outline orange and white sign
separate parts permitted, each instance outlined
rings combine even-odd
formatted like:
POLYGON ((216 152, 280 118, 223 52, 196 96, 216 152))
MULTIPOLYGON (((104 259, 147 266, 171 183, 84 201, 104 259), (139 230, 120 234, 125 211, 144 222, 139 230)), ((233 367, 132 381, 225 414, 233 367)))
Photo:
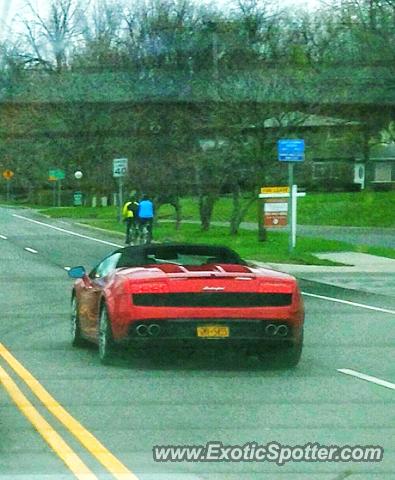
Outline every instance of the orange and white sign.
POLYGON ((7 180, 11 180, 14 175, 14 172, 12 170, 6 169, 8 170, 4 170, 2 174, 3 178, 7 180))
POLYGON ((288 204, 285 198, 269 198, 265 200, 264 207, 264 227, 283 227, 287 225, 288 221, 288 204))

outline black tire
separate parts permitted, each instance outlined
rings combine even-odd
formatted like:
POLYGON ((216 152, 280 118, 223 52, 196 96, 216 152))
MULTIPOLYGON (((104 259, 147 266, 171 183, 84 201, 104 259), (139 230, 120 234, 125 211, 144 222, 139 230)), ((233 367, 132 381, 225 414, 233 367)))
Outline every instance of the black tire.
POLYGON ((113 338, 112 331, 107 309, 104 303, 101 308, 100 313, 98 329, 98 334, 99 354, 100 362, 105 365, 110 363, 112 356, 114 343, 113 338))
POLYGON ((73 294, 71 302, 71 343, 73 347, 81 347, 86 345, 86 340, 82 337, 81 333, 80 322, 78 312, 78 303, 75 294, 73 294))
POLYGON ((303 333, 302 333, 297 343, 290 345, 283 345, 273 346, 268 348, 264 346, 259 352, 258 354, 262 362, 269 363, 275 367, 286 368, 291 368, 296 367, 300 360, 302 354, 303 342, 303 333))
POLYGON ((291 368, 296 367, 300 360, 302 354, 303 344, 303 332, 302 332, 298 341, 298 342, 288 348, 282 352, 283 356, 281 360, 281 364, 285 367, 291 368))

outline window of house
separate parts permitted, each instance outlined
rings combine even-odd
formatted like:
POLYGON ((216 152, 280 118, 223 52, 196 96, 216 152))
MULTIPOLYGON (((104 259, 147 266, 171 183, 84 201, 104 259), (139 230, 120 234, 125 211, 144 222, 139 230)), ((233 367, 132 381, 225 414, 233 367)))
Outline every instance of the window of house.
POLYGON ((393 173, 393 166, 392 166, 394 162, 378 162, 375 166, 375 176, 374 180, 377 182, 388 182, 392 181, 394 177, 393 173))

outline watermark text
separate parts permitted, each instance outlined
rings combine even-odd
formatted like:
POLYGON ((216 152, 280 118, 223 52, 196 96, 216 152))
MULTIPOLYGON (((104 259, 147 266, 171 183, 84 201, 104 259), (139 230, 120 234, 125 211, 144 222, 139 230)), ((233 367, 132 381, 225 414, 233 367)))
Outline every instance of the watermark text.
POLYGON ((365 445, 322 445, 318 443, 307 443, 303 445, 283 445, 277 442, 270 442, 262 445, 257 442, 249 442, 242 445, 225 445, 219 441, 212 441, 202 445, 157 445, 153 447, 153 459, 157 462, 270 462, 282 466, 289 462, 379 462, 383 460, 384 450, 381 446, 365 445))

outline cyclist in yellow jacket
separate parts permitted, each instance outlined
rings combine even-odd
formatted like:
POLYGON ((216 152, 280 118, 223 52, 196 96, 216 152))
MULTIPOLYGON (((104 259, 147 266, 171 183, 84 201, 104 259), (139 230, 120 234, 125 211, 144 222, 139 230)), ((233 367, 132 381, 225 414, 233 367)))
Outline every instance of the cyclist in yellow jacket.
POLYGON ((137 240, 138 232, 138 212, 139 204, 134 196, 132 196, 124 203, 122 211, 123 220, 126 225, 126 235, 125 244, 133 243, 137 240))

